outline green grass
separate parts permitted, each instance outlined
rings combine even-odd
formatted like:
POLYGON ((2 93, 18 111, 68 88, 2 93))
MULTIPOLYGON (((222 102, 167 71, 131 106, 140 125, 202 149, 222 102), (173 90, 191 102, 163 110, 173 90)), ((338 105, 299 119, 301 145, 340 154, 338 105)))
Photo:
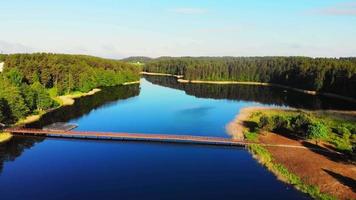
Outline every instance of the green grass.
MULTIPOLYGON (((251 114, 249 121, 253 122, 257 124, 259 123, 261 116, 274 117, 279 116, 277 117, 283 118, 289 120, 298 115, 303 114, 307 115, 311 122, 315 124, 319 123, 325 125, 328 131, 327 136, 319 140, 331 144, 337 150, 344 153, 352 154, 352 148, 356 143, 356 120, 346 116, 338 115, 331 113, 306 111, 296 110, 286 110, 272 109, 268 110, 258 111, 251 114), (340 131, 346 129, 348 133, 339 133, 340 131)), ((287 128, 291 134, 297 134, 290 125, 287 128)), ((250 137, 249 135, 245 138, 250 137)))
POLYGON ((245 131, 244 134, 246 140, 252 142, 258 142, 258 134, 255 132, 253 132, 245 131))
POLYGON ((2 132, 0 130, 0 143, 7 141, 10 139, 11 139, 12 135, 10 133, 2 132))
POLYGON ((261 164, 262 164, 273 173, 281 180, 287 183, 292 185, 299 190, 303 192, 308 194, 315 199, 326 200, 332 200, 336 199, 336 198, 330 195, 320 192, 319 188, 317 186, 309 185, 303 182, 300 177, 299 177, 295 174, 291 173, 287 168, 280 164, 274 162, 273 159, 272 155, 268 152, 269 151, 260 145, 256 144, 253 144, 248 146, 249 151, 258 159, 261 164))

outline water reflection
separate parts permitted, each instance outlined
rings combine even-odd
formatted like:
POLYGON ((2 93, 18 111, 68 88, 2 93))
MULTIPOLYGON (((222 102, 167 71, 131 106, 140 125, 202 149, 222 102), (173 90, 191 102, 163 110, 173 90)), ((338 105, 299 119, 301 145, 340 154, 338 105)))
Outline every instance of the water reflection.
MULTIPOLYGON (((110 104, 119 100, 127 99, 135 96, 139 95, 140 91, 140 85, 130 85, 128 86, 123 86, 111 87, 103 88, 102 91, 92 96, 87 96, 76 100, 73 106, 65 106, 61 108, 48 113, 42 116, 40 120, 31 124, 27 125, 27 127, 34 128, 40 128, 47 125, 51 124, 55 122, 65 122, 69 121, 73 119, 79 118, 87 114, 92 110, 107 106, 110 106, 110 104)), ((33 137, 22 137, 16 136, 9 141, 3 144, 0 144, 0 174, 3 168, 4 162, 10 161, 14 161, 18 157, 27 149, 33 147, 37 143, 42 142, 45 138, 33 137)))
POLYGON ((42 116, 41 120, 31 124, 27 125, 27 127, 34 128, 40 128, 47 125, 57 122, 65 122, 82 117, 89 113, 93 110, 107 106, 109 106, 113 103, 117 102, 118 100, 122 100, 130 98, 139 95, 140 91, 140 86, 136 84, 134 85, 122 86, 102 88, 104 89, 95 95, 83 97, 75 101, 74 105, 70 106, 66 106, 48 113, 42 116))
POLYGON ((44 140, 44 138, 38 137, 27 137, 17 136, 12 138, 12 139, 5 143, 0 143, 0 173, 1 175, 3 169, 4 163, 9 161, 13 161, 22 154, 25 150, 30 148, 34 146, 35 144, 40 142, 44 140))
POLYGON ((348 110, 356 110, 356 103, 351 102, 329 97, 310 95, 298 92, 273 87, 242 85, 225 85, 203 84, 182 84, 177 82, 176 78, 170 77, 149 76, 145 76, 146 80, 150 81, 151 83, 171 88, 182 90, 186 92, 186 94, 201 98, 224 99, 229 99, 231 100, 256 102, 264 104, 280 106, 288 106, 290 107, 314 110, 325 109, 348 110))

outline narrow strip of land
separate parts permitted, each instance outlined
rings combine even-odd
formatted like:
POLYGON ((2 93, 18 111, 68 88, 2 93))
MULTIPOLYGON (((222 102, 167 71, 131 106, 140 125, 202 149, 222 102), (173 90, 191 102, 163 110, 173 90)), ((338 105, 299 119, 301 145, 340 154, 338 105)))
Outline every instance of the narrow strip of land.
POLYGON ((284 89, 303 93, 313 95, 321 95, 340 99, 352 102, 356 102, 356 99, 336 94, 323 92, 320 92, 312 90, 307 90, 288 86, 279 84, 262 82, 244 81, 221 81, 201 80, 190 80, 184 79, 184 76, 182 75, 169 74, 161 73, 146 72, 142 72, 140 73, 144 75, 161 76, 168 76, 175 77, 177 78, 177 82, 182 83, 202 84, 206 84, 227 85, 252 85, 261 86, 276 87, 284 89))

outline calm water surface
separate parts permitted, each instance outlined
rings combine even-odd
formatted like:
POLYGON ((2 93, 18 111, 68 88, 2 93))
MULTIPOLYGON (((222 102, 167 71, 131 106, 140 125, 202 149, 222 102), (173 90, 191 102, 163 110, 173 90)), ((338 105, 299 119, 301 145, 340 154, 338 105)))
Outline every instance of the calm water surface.
MULTIPOLYGON (((15 137, 10 142, 0 145, 0 189, 1 199, 34 199, 38 200, 57 199, 247 199, 307 199, 304 195, 278 180, 255 161, 245 149, 190 145, 175 145, 171 144, 74 140, 15 137)), ((141 80, 141 86, 136 85, 107 88, 96 95, 77 100, 74 106, 66 107, 45 115, 42 120, 29 126, 39 127, 58 121, 72 122, 79 125, 78 130, 148 133, 183 134, 229 137, 225 130, 226 124, 234 118, 241 108, 254 105, 286 106, 311 109, 330 108, 341 106, 337 101, 308 96, 304 97, 294 93, 268 88, 245 86, 226 87, 199 85, 181 85, 176 83, 174 79, 166 78, 147 77, 141 80), (300 97, 309 100, 304 103, 296 98, 300 97)))

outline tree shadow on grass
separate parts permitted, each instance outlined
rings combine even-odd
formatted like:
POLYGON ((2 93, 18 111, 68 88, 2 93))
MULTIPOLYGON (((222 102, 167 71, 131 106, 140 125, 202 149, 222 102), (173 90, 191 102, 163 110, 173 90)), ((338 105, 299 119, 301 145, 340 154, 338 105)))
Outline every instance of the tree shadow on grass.
POLYGON ((350 164, 350 162, 349 157, 348 157, 345 155, 344 154, 335 152, 327 148, 319 146, 310 142, 304 141, 302 141, 301 144, 305 147, 306 147, 313 152, 323 156, 332 161, 337 162, 348 164, 350 164))
POLYGON ((256 132, 258 129, 258 124, 256 122, 252 121, 243 121, 243 125, 248 128, 250 132, 256 132))
POLYGON ((326 169, 323 169, 323 171, 324 171, 334 178, 342 184, 350 188, 354 192, 356 192, 356 180, 352 178, 348 177, 342 175, 326 169))

